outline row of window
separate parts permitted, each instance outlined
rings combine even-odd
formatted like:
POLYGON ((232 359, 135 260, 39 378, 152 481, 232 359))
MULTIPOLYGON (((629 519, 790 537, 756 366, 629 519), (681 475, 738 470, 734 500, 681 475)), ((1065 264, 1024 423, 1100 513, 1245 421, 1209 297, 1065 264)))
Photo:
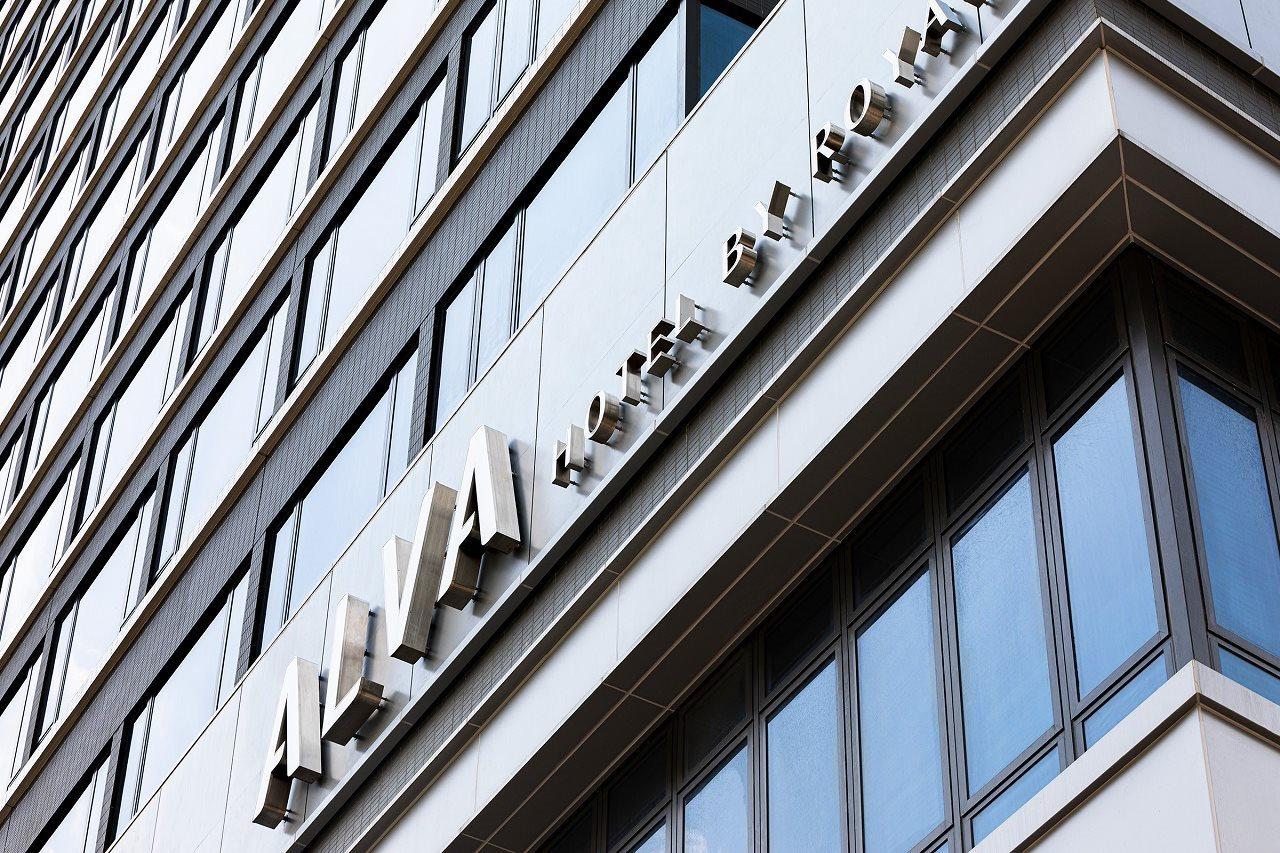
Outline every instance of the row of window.
MULTIPOLYGON (((858 527, 840 551, 604 786, 552 841, 547 851, 751 850, 758 833, 772 851, 935 850, 978 843, 1164 682, 1175 667, 1165 587, 1182 583, 1176 566, 1161 567, 1150 494, 1153 488, 1117 291, 1108 285, 1096 290, 858 527)), ((1215 641, 1212 664, 1253 689, 1280 702, 1280 562, 1276 520, 1280 341, 1173 283, 1161 292, 1168 390, 1174 401, 1207 605, 1201 625, 1215 641)))
MULTIPOLYGON (((0 68, 4 69, 0 84, 0 127, 7 123, 13 106, 25 88, 35 68, 40 67, 47 59, 46 48, 56 33, 64 32, 63 22, 70 20, 50 66, 56 74, 59 67, 89 33, 91 24, 100 4, 97 0, 85 0, 78 16, 70 12, 77 0, 56 0, 46 9, 38 2, 19 4, 25 7, 21 15, 10 19, 11 26, 7 28, 0 49, 0 68), (35 19, 28 32, 26 26, 35 19)), ((27 117, 39 112, 39 108, 34 110, 26 108, 26 115, 18 118, 18 124, 24 123, 27 117)), ((10 135, 4 147, 12 149, 15 132, 10 135)), ((38 94, 34 100, 41 101, 38 94)))
MULTIPOLYGON (((85 455, 83 494, 59 543, 64 543, 118 479, 192 360, 246 288, 251 274, 274 243, 306 191, 317 114, 313 108, 298 123, 240 218, 225 233, 210 259, 207 276, 190 283, 94 427, 92 442, 85 455)), ((127 264, 122 267, 38 401, 31 422, 11 443, 3 456, 4 504, 12 500, 71 424, 120 333, 146 302, 188 238, 190 224, 208 203, 226 156, 227 121, 216 121, 178 177, 177 186, 133 245, 127 264)), ((85 285, 78 271, 97 266, 125 215, 154 136, 148 132, 136 143, 133 155, 115 177, 99 216, 84 229, 59 286, 44 294, 0 375, 0 399, 13 403, 61 310, 85 285)), ((10 638, 21 624, 60 555, 54 548, 32 562, 31 577, 18 586, 28 594, 9 596, 4 603, 0 641, 10 638)), ((262 371, 273 371, 261 418, 263 424, 274 410, 285 310, 272 326, 270 356, 260 363, 262 371)), ((68 479, 81 476, 78 461, 68 479)))
MULTIPOLYGON (((76 599, 57 619, 54 660, 42 667, 45 697, 32 711, 39 735, 72 705, 110 647, 131 608, 204 519, 283 395, 278 383, 296 378, 327 344, 398 245, 443 178, 457 135, 444 131, 446 81, 438 74, 417 108, 392 139, 342 213, 303 264, 296 292, 303 303, 292 313, 286 299, 275 310, 230 375, 211 396, 211 407, 180 443, 154 493, 138 505, 76 599), (296 335, 284 333, 289 316, 299 316, 296 335), (292 352, 283 351, 289 338, 297 340, 292 352)), ((78 520, 108 492, 191 358, 226 318, 280 232, 317 168, 308 162, 312 148, 333 152, 361 111, 378 98, 363 82, 391 76, 381 67, 403 33, 376 24, 404 0, 390 0, 344 52, 332 103, 309 110, 268 167, 150 343, 123 392, 97 424, 82 472, 68 478, 69 503, 83 502, 69 517, 78 520)), ((418 356, 412 351, 390 375, 384 388, 268 530, 268 562, 260 600, 253 604, 250 620, 263 647, 301 603, 405 467, 416 442, 409 433, 418 356)), ((611 121, 593 124, 566 160, 574 165, 623 140, 625 159, 613 201, 661 146, 680 117, 678 35, 667 27, 648 56, 633 68, 605 111, 611 121), (612 134, 594 133, 596 126, 608 126, 612 134)), ((160 279, 149 272, 157 252, 164 270, 178 251, 179 223, 191 221, 215 181, 206 175, 225 154, 197 154, 170 201, 157 214, 122 275, 118 303, 137 307, 160 279), (162 226, 175 199, 185 199, 172 230, 162 226)), ((162 780, 191 739, 187 735, 168 760, 144 743, 156 729, 155 711, 142 710, 130 724, 127 792, 112 813, 121 826, 154 789, 142 779, 162 780), (136 760, 152 769, 133 769, 136 760)), ((194 734, 212 713, 186 705, 194 734)), ((208 150, 228 143, 215 141, 233 122, 223 121, 212 128, 208 150)), ((565 169, 580 196, 584 170, 576 165, 565 169)), ((593 221, 575 222, 571 242, 578 244, 593 221)), ((245 111, 235 111, 235 127, 243 127, 245 111)), ((21 764, 23 749, 17 746, 14 764, 21 764)), ((263 71, 254 83, 261 98, 263 71)), ((168 689, 156 684, 153 697, 168 689)))
MULTIPOLYGON (((685 3, 616 86, 554 172, 547 177, 528 203, 497 230, 494 246, 457 288, 439 312, 436 359, 435 424, 441 425, 505 345, 513 330, 532 313, 590 234, 652 162, 677 127, 688 107, 685 88, 685 70, 685 56, 702 55, 703 92, 747 41, 759 20, 739 19, 705 2, 685 3), (698 51, 686 50, 687 39, 698 38, 698 51)), ((505 53, 468 63, 466 90, 457 146, 462 149, 470 142, 468 114, 487 116, 492 102, 501 95, 505 53), (480 82, 482 96, 471 96, 471 85, 480 82)), ((498 11, 496 7, 483 16, 470 35, 473 48, 478 40, 490 47, 498 11)))

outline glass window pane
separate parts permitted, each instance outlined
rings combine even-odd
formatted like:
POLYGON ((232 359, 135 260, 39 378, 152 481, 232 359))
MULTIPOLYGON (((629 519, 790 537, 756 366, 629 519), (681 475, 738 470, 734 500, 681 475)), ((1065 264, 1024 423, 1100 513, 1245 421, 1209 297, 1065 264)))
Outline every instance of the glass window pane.
POLYGON ((464 48, 466 55, 466 67, 463 82, 464 89, 458 135, 458 153, 464 152, 480 128, 487 122, 491 111, 497 28, 497 10, 492 5, 466 39, 464 48))
POLYGON ((418 169, 414 215, 422 210, 435 193, 440 176, 440 146, 443 129, 443 118, 446 89, 445 81, 441 80, 433 88, 423 108, 421 151, 418 169))
POLYGON ((1104 290, 1089 299, 1074 318, 1042 348, 1041 358, 1045 391, 1046 407, 1050 413, 1055 412, 1060 404, 1119 347, 1119 338, 1111 290, 1104 290))
POLYGON ((1007 384, 974 413, 956 430, 957 434, 943 454, 943 467, 949 508, 953 510, 973 495, 974 490, 1003 463, 1011 457, 1026 439, 1024 414, 1020 384, 1016 380, 1007 384))
POLYGON ((694 770, 717 747, 749 717, 750 709, 751 683, 749 661, 747 655, 738 655, 705 691, 689 704, 684 715, 684 767, 686 771, 694 770))
POLYGON ((66 541, 67 516, 78 477, 74 465, 29 530, 10 565, 9 597, 4 613, 3 628, 0 632, 0 645, 6 644, 15 637, 36 599, 47 584, 50 573, 56 565, 66 541))
POLYGON ((440 335, 438 358, 435 428, 439 428, 453 411, 469 389, 472 375, 471 366, 472 336, 474 324, 474 310, 478 276, 473 275, 445 309, 440 335))
POLYGON ((1053 445, 1063 533, 1068 590, 1079 694, 1087 696, 1158 631, 1155 590, 1143 508, 1144 496, 1139 475, 1125 379, 1121 376, 1053 445))
POLYGON ((680 36, 680 19, 678 15, 665 29, 637 65, 636 82, 635 172, 637 176, 643 172, 670 138, 683 116, 681 87, 680 36))
POLYGON ((766 691, 771 691, 782 682, 800 665, 808 661, 812 652, 833 637, 837 628, 836 604, 838 596, 833 572, 828 569, 789 598, 772 624, 764 631, 764 662, 766 691))
POLYGON ((23 748, 25 726, 31 698, 32 684, 39 660, 29 665, 16 686, 0 708, 0 780, 7 782, 21 766, 25 759, 23 748))
POLYGON ((1280 679, 1260 667, 1225 649, 1219 648, 1220 667, 1223 674, 1240 684, 1275 703, 1280 704, 1280 679))
POLYGON ((767 729, 768 747, 768 837, 770 853, 840 853, 842 842, 841 826, 844 816, 841 776, 843 771, 841 714, 836 664, 833 659, 769 720, 767 729))
POLYGON ((82 594, 76 607, 66 615, 58 630, 60 635, 72 630, 66 650, 65 676, 56 704, 45 717, 46 729, 66 712, 99 667, 115 641, 130 607, 130 594, 135 576, 141 569, 145 539, 151 516, 151 502, 149 499, 138 512, 98 569, 94 579, 82 594))
POLYGON ((1188 447, 1216 623, 1272 653, 1280 655, 1280 556, 1256 424, 1251 413, 1191 373, 1182 371, 1179 381, 1188 447))
POLYGON ((318 27, 321 22, 322 0, 299 0, 277 32, 263 55, 256 78, 256 98, 254 89, 242 85, 240 97, 242 115, 239 124, 244 130, 236 135, 235 149, 264 122, 314 44, 318 27))
POLYGON ((754 31, 753 27, 703 3, 699 7, 700 17, 699 26, 700 34, 699 57, 699 96, 704 95, 745 44, 754 31))
POLYGON ((476 373, 478 377, 488 368, 511 337, 515 279, 516 247, 516 225, 512 224, 485 261, 478 337, 476 373))
POLYGON ((665 853, 668 849, 668 832, 665 822, 653 829, 647 837, 639 844, 630 849, 630 853, 665 853))
POLYGON ((1032 514, 1030 477, 1024 473, 953 543, 952 552, 958 627, 961 685, 969 792, 977 792, 1054 724, 1054 717, 1040 572, 1032 514))
POLYGON ((604 217, 627 189, 629 181, 630 97, 629 89, 624 87, 614 95, 527 208, 526 215, 520 302, 520 320, 526 318, 550 288, 567 263, 581 248, 585 239, 600 226, 604 217))
POLYGON ((1166 681, 1168 677, 1165 659, 1161 656, 1145 667, 1100 707, 1085 721, 1083 726, 1086 748, 1093 745, 1122 720, 1166 681))
POLYGON ((609 787, 606 800, 607 846, 611 848, 627 836, 667 798, 668 788, 670 741, 664 736, 651 745, 629 764, 609 787))
POLYGON ((973 818, 972 828, 975 845, 987 836, 1059 774, 1060 770, 1060 761, 1057 748, 1026 771, 1023 776, 1014 783, 973 818))
POLYGON ((747 853, 750 849, 750 790, 748 752, 744 745, 714 773, 685 804, 683 849, 705 853, 747 853))
POLYGON ((173 672, 155 694, 140 782, 139 804, 145 802, 168 774, 208 721, 216 708, 229 605, 224 605, 214 619, 204 630, 173 672))
POLYGON ((930 572, 920 575, 857 639, 858 710, 863 788, 863 838, 867 852, 906 850, 917 843, 946 817, 943 770, 937 659, 930 572))
POLYGON ((507 0, 504 4, 504 15, 498 89, 498 100, 501 101, 520 77, 529 63, 530 44, 532 36, 532 24, 533 0, 507 0))
POLYGON ((390 394, 385 394, 329 464, 303 500, 294 561, 293 577, 287 613, 294 613, 311 592, 319 579, 326 573, 382 497, 385 445, 389 421, 390 394))
POLYGON ((256 422, 269 337, 264 332, 259 338, 254 348, 236 371, 230 382, 219 394, 215 403, 204 416, 193 438, 192 460, 185 501, 180 517, 181 542, 187 542, 211 510, 215 499, 220 495, 229 480, 243 465, 257 433, 256 422))
POLYGON ((570 12, 577 4, 577 0, 535 0, 538 4, 537 39, 537 52, 541 53, 556 34, 566 23, 570 12))
POLYGON ((923 480, 916 477, 897 487, 894 493, 864 521, 854 535, 850 551, 854 582, 855 603, 861 605, 880 588, 883 582, 923 545, 929 533, 925 509, 925 494, 923 480))
POLYGON ((1162 288, 1161 295, 1165 303, 1169 336, 1219 369, 1242 382, 1249 381, 1240 321, 1215 301, 1185 284, 1162 288))
POLYGON ((326 313, 324 342, 332 341, 362 295, 366 292, 404 238, 411 219, 416 170, 417 140, 406 132, 396 143, 390 155, 337 230, 336 247, 332 265, 331 287, 326 313))
POLYGON ((76 797, 68 811, 58 820, 56 825, 43 842, 36 847, 34 853, 85 853, 89 850, 96 850, 96 834, 104 787, 104 770, 101 764, 90 775, 87 783, 76 797))
POLYGON ((403 65, 423 34, 426 22, 430 17, 430 7, 421 0, 387 0, 367 29, 355 105, 355 126, 359 124, 370 111, 391 80, 403 65))

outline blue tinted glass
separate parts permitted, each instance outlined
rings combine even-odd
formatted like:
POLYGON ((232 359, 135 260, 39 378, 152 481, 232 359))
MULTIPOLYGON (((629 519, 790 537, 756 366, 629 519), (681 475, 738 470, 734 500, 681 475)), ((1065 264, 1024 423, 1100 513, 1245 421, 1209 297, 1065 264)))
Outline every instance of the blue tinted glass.
POLYGON ((1192 469, 1216 622, 1270 652, 1280 654, 1280 559, 1256 425, 1252 417, 1184 373, 1179 382, 1192 469))
POLYGON ((988 835, 1057 776, 1060 771, 1060 764, 1057 748, 1025 772, 1023 776, 991 802, 987 807, 973 818, 972 828, 975 845, 988 835))
POLYGON ((1256 693, 1280 705, 1280 679, 1252 663, 1224 649, 1219 649, 1220 667, 1223 674, 1256 693))
POLYGON ((744 746, 712 776, 686 804, 683 849, 702 851, 706 853, 747 853, 749 846, 750 819, 749 810, 749 770, 747 750, 744 746))
POLYGON ((840 780, 841 766, 841 729, 836 664, 832 660, 768 722, 768 791, 769 849, 775 853, 840 852, 843 812, 840 780))
POLYGON ((631 853, 664 853, 668 850, 667 831, 665 823, 655 828, 643 842, 631 849, 631 853))
POLYGON ((699 95, 705 94, 754 32, 754 28, 704 4, 700 6, 699 85, 699 95))
POLYGON ((1167 680, 1167 670, 1164 658, 1160 657, 1145 667, 1086 720, 1083 727, 1086 748, 1092 746, 1147 698, 1167 680))
POLYGON ((936 663, 930 576, 927 572, 915 581, 881 616, 857 638, 858 691, 865 850, 890 851, 911 848, 945 817, 936 663))
POLYGON ((1143 513, 1143 500, 1124 378, 1119 379, 1054 443, 1054 449, 1079 693, 1085 697, 1151 637, 1158 630, 1154 587, 1143 513))
POLYGON ((952 549, 958 629, 966 753, 970 793, 978 791, 1054 723, 1042 597, 1032 514, 1029 476, 1024 474, 955 542, 952 549))

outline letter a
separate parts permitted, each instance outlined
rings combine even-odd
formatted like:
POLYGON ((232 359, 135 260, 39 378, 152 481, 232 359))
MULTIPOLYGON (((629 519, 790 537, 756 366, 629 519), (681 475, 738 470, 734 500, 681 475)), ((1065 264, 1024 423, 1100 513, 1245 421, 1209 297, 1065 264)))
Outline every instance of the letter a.
POLYGON ((507 436, 486 426, 481 426, 471 439, 445 560, 437 603, 456 609, 463 609, 476 595, 482 556, 487 549, 510 554, 520 543, 521 539, 507 436))
POLYGON ((294 657, 286 669, 277 707, 269 733, 268 751, 256 810, 253 822, 273 829, 289 815, 288 806, 293 779, 308 783, 318 781, 322 773, 320 732, 319 671, 315 663, 294 657))

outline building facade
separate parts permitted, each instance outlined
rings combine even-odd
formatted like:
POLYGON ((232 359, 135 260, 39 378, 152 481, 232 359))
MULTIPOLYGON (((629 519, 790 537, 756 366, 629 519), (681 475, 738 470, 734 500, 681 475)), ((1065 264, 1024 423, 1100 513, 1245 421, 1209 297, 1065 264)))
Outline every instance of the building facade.
POLYGON ((293 0, 11 0, 0 6, 0 768, 0 850, 41 853, 318 850, 603 851, 1273 850, 1280 829, 1280 311, 1280 10, 1265 0, 293 0))

